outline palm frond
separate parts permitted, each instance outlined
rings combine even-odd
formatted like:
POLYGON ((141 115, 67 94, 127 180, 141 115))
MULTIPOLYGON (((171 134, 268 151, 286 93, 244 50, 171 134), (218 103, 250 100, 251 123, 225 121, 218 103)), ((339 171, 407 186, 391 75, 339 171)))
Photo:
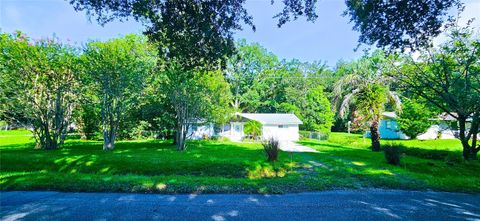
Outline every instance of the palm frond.
POLYGON ((360 91, 357 89, 344 96, 341 104, 339 108, 339 116, 342 118, 344 118, 350 108, 350 104, 352 100, 352 98, 360 91))
POLYGON ((393 104, 395 106, 396 110, 401 111, 401 99, 398 93, 394 91, 388 91, 387 98, 389 103, 393 104))

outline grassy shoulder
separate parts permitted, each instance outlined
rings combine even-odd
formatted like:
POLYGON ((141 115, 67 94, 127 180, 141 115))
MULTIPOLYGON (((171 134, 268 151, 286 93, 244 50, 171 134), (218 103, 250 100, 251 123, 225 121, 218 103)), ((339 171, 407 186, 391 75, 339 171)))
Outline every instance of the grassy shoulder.
MULTIPOLYGON (((144 192, 175 193, 278 193, 309 191, 343 188, 360 188, 367 187, 422 190, 429 189, 447 191, 480 192, 480 178, 478 174, 480 167, 479 162, 460 162, 453 164, 446 164, 443 159, 433 159, 419 155, 403 157, 401 166, 393 166, 386 164, 382 153, 374 153, 368 150, 368 140, 364 141, 361 136, 345 134, 332 134, 329 141, 303 140, 302 144, 317 149, 320 153, 293 153, 293 162, 288 153, 280 152, 280 160, 273 165, 265 161, 265 156, 262 146, 257 143, 241 143, 210 141, 189 142, 186 152, 179 152, 168 142, 151 140, 145 141, 123 141, 118 143, 115 150, 107 152, 102 150, 101 142, 93 141, 68 140, 62 149, 52 151, 34 150, 32 140, 26 139, 25 133, 14 132, 17 134, 6 134, 8 139, 0 136, 0 190, 50 190, 73 191, 144 192)), ((451 146, 447 144, 434 143, 424 146, 407 143, 408 147, 429 151, 440 149, 453 153, 461 150, 461 146, 451 146)))

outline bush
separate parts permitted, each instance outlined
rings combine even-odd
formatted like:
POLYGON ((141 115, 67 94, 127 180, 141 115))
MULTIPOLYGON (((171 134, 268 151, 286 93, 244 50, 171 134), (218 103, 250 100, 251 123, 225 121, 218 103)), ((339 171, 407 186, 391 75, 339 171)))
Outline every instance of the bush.
POLYGON ((385 158, 388 164, 396 165, 400 165, 400 160, 402 152, 402 150, 405 148, 401 145, 391 144, 386 144, 388 145, 384 145, 383 150, 384 150, 385 158))
POLYGON ((146 139, 150 137, 149 133, 145 132, 151 128, 151 124, 149 122, 145 121, 140 121, 131 131, 129 134, 129 137, 139 140, 140 139, 146 139))
POLYGON ((275 138, 271 138, 266 141, 265 140, 262 144, 264 148, 265 152, 267 156, 267 160, 271 162, 274 162, 278 160, 279 146, 279 142, 275 138))
POLYGON ((413 100, 405 99, 402 104, 402 111, 397 119, 401 131, 403 132, 412 139, 416 138, 420 134, 426 132, 433 122, 430 118, 435 117, 435 113, 429 109, 429 106, 427 106, 425 101, 419 100, 413 100))
POLYGON ((450 165, 459 164, 464 162, 464 159, 462 155, 458 153, 449 153, 444 159, 446 164, 450 165))
POLYGON ((425 159, 438 160, 442 160, 446 158, 451 152, 452 151, 444 150, 426 149, 415 147, 408 147, 410 148, 406 148, 403 150, 406 155, 413 156, 425 159))

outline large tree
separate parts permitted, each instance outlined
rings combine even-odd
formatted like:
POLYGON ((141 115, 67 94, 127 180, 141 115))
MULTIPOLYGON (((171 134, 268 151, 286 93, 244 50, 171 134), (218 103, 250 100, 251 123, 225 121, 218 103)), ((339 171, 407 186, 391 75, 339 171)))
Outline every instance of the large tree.
MULTIPOLYGON (((448 13, 454 8, 461 10, 462 5, 460 0, 345 0, 347 9, 344 13, 354 25, 353 29, 360 32, 359 43, 370 45, 374 45, 380 48, 397 49, 419 49, 430 44, 432 39, 441 33, 442 24, 447 21, 449 17, 448 13)), ((279 26, 303 16, 308 20, 313 21, 318 17, 315 11, 317 0, 286 0, 284 9, 275 16, 279 19, 279 26)))
POLYGON ((165 61, 164 66, 167 76, 173 87, 169 89, 169 98, 172 105, 178 105, 174 109, 177 123, 176 140, 178 150, 185 150, 184 133, 186 127, 185 122, 190 115, 183 112, 191 107, 200 105, 197 100, 191 99, 186 86, 191 85, 196 74, 215 72, 225 66, 226 57, 234 53, 234 43, 233 34, 235 30, 242 30, 242 22, 253 27, 252 20, 243 7, 245 0, 211 0, 207 1, 191 0, 126 0, 111 0, 107 1, 89 0, 70 0, 76 10, 86 10, 89 14, 97 16, 97 20, 103 24, 116 18, 122 19, 133 18, 143 22, 147 27, 145 34, 158 46, 159 56, 165 61), (193 102, 188 104, 184 102, 193 102))
POLYGON ((71 116, 79 93, 78 54, 74 49, 53 39, 45 39, 37 41, 30 40, 23 33, 18 32, 12 35, 1 33, 0 38, 0 95, 1 105, 0 114, 2 118, 6 118, 10 121, 21 122, 26 127, 32 127, 36 142, 37 148, 50 149, 57 149, 65 138, 68 126, 71 122, 71 116))
POLYGON ((251 17, 243 7, 245 0, 127 0, 69 0, 76 10, 85 10, 89 15, 96 16, 98 22, 104 24, 114 19, 124 19, 133 18, 144 23, 146 27, 145 33, 151 41, 158 43, 159 51, 161 56, 180 64, 187 69, 195 69, 215 66, 223 61, 226 55, 231 55, 234 51, 234 45, 233 34, 235 30, 242 30, 242 22, 253 26, 251 17))
POLYGON ((463 28, 454 25, 449 28, 447 41, 436 48, 430 48, 421 52, 418 58, 407 57, 403 65, 393 64, 397 71, 392 73, 404 90, 408 91, 426 99, 430 104, 434 105, 454 118, 458 121, 459 131, 459 138, 463 147, 463 155, 466 160, 477 159, 477 154, 480 150, 480 145, 478 141, 480 118, 480 40, 469 27, 463 28))
POLYGON ((380 142, 379 125, 385 106, 389 103, 393 103, 399 109, 400 101, 397 95, 392 89, 390 85, 392 79, 385 75, 389 72, 387 60, 390 59, 385 54, 380 51, 376 51, 371 55, 366 55, 351 64, 349 70, 350 73, 341 78, 336 84, 334 92, 335 98, 334 102, 339 111, 339 116, 345 117, 348 111, 360 116, 362 123, 366 123, 369 128, 373 151, 380 151, 380 142))
MULTIPOLYGON (((103 24, 116 18, 124 19, 130 17, 144 22, 148 28, 147 32, 154 40, 163 42, 162 47, 165 53, 174 57, 180 55, 191 63, 202 63, 208 60, 213 62, 231 52, 234 47, 232 39, 233 31, 241 29, 242 21, 255 29, 252 22, 252 18, 245 9, 245 0, 69 0, 76 10, 85 10, 90 15, 97 15, 97 20, 103 24), (200 57, 204 59, 195 60, 200 57)), ((384 48, 397 49, 411 48, 415 49, 429 44, 431 39, 439 35, 441 31, 441 26, 448 16, 448 12, 454 7, 461 8, 461 0, 344 0, 347 7, 345 13, 354 24, 354 30, 361 32, 359 42, 384 48)), ((290 21, 304 16, 310 21, 315 21, 318 16, 316 10, 317 0, 283 0, 283 10, 274 16, 278 21, 279 27, 290 21)))
POLYGON ((145 85, 146 76, 152 73, 156 65, 157 57, 155 48, 147 42, 146 38, 142 36, 132 35, 127 36, 110 40, 106 42, 91 42, 87 44, 83 56, 83 60, 86 71, 86 75, 84 79, 84 84, 92 84, 101 106, 101 119, 103 138, 104 141, 103 150, 113 150, 119 126, 127 111, 134 107, 145 85))
POLYGON ((232 106, 239 112, 244 111, 255 112, 258 104, 258 94, 253 91, 256 85, 253 83, 261 76, 268 72, 273 72, 279 66, 280 62, 277 57, 277 56, 267 50, 258 44, 255 43, 249 44, 245 40, 241 40, 236 43, 237 53, 229 58, 226 69, 226 78, 230 86, 233 96, 233 101, 232 106))

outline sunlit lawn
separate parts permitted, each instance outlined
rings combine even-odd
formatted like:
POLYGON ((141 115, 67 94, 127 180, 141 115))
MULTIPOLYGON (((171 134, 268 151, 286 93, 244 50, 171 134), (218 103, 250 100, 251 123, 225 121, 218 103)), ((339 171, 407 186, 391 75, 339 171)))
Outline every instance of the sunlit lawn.
POLYGON ((403 158, 401 166, 392 166, 385 163, 383 153, 374 153, 368 150, 369 140, 364 140, 358 135, 353 135, 333 133, 328 141, 305 140, 303 144, 317 149, 321 153, 293 153, 293 163, 288 153, 280 153, 280 161, 273 166, 265 161, 264 153, 260 144, 252 144, 212 141, 189 142, 187 152, 179 152, 168 142, 150 140, 146 141, 120 141, 113 152, 104 152, 100 141, 68 140, 62 149, 51 151, 33 150, 33 140, 29 139, 28 132, 10 131, 0 133, 0 190, 49 190, 72 191, 144 192, 185 193, 237 192, 252 193, 278 193, 322 190, 340 188, 383 188, 480 192, 480 177, 478 173, 480 166, 478 162, 464 162, 446 163, 442 155, 429 154, 441 149, 451 155, 460 155, 461 146, 455 141, 402 141, 406 146, 419 148, 403 158))

